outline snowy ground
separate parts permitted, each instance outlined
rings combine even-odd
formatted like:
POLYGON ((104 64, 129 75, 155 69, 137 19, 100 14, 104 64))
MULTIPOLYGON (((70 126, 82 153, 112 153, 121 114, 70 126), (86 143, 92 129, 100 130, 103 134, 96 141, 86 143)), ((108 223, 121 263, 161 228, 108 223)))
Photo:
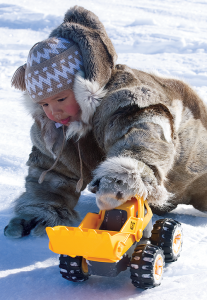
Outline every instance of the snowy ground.
MULTIPOLYGON (((65 11, 73 5, 81 5, 95 12, 104 24, 110 37, 114 44, 119 56, 118 62, 144 70, 157 71, 165 75, 178 77, 191 84, 207 103, 207 38, 207 1, 147 0, 143 1, 135 0, 96 0, 92 1, 40 0, 32 1, 0 0, 0 99, 1 103, 0 112, 0 185, 1 189, 0 206, 0 299, 10 300, 27 299, 31 300, 94 299, 180 299, 207 299, 207 215, 200 212, 189 206, 180 206, 165 217, 172 217, 183 223, 184 233, 184 242, 182 255, 177 262, 166 265, 163 282, 160 287, 150 290, 144 291, 137 289, 131 284, 129 271, 124 272, 114 279, 94 276, 87 282, 80 284, 71 283, 61 278, 58 268, 58 256, 49 250, 47 237, 37 238, 27 237, 17 240, 11 240, 3 236, 3 229, 7 224, 12 215, 12 202, 24 189, 24 177, 28 171, 25 165, 31 147, 29 132, 32 120, 25 112, 21 104, 20 93, 10 88, 11 77, 16 68, 26 61, 28 50, 38 41, 47 37, 52 28, 61 22, 65 11)), ((82 217, 89 211, 97 210, 94 196, 84 190, 77 208, 82 217)), ((155 214, 153 221, 159 218, 155 214)))

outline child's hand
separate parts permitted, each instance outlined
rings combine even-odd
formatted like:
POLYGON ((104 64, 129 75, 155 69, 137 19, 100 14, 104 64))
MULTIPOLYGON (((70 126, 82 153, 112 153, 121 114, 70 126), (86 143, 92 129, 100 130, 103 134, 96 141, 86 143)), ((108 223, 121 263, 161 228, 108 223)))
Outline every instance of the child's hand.
MULTIPOLYGON (((96 198, 97 206, 102 210, 109 210, 121 205, 122 204, 132 197, 136 193, 134 188, 132 187, 130 188, 129 184, 125 182, 125 183, 121 180, 107 176, 105 176, 101 178, 91 182, 89 186, 89 190, 92 192, 96 193, 96 198)), ((145 187, 142 181, 140 179, 140 192, 139 194, 144 196, 146 199, 147 192, 145 187)))
MULTIPOLYGON (((70 210, 70 211, 65 208, 56 208, 58 207, 53 208, 48 206, 47 208, 42 208, 41 211, 42 215, 42 219, 35 217, 31 214, 29 215, 23 214, 15 217, 10 220, 9 224, 5 227, 4 232, 5 236, 12 238, 20 238, 26 236, 30 234, 36 237, 46 234, 45 227, 51 227, 59 225, 70 226, 73 220, 78 219, 78 214, 74 210, 70 210)), ((31 211, 35 212, 35 207, 31 207, 31 211)))
POLYGON ((5 236, 11 237, 14 238, 18 238, 26 236, 30 234, 31 230, 35 228, 36 226, 36 232, 38 227, 39 229, 39 234, 36 235, 41 235, 45 233, 45 227, 39 220, 39 223, 36 219, 36 218, 29 219, 28 216, 24 218, 23 217, 16 217, 10 220, 9 224, 5 227, 4 232, 5 236))
POLYGON ((153 172, 147 165, 140 161, 131 158, 123 157, 117 157, 108 159, 99 166, 95 171, 95 176, 93 180, 89 185, 89 190, 94 193, 96 193, 96 200, 98 207, 102 210, 109 210, 119 206, 137 194, 144 197, 144 199, 148 198, 148 202, 156 206, 158 203, 160 207, 165 203, 169 196, 169 194, 163 185, 159 185, 155 176, 153 172))

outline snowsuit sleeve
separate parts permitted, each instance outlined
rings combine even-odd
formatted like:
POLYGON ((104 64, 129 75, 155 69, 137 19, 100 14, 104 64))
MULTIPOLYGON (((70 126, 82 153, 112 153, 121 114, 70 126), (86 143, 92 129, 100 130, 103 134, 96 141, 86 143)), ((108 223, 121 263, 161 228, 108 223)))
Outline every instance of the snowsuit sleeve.
MULTIPOLYGON (((78 201, 81 192, 76 192, 76 184, 80 177, 80 162, 76 146, 72 141, 68 141, 60 158, 57 164, 53 170, 47 173, 43 182, 39 185, 38 180, 42 172, 49 169, 53 165, 55 158, 55 154, 50 152, 47 148, 37 124, 35 122, 31 129, 31 137, 33 145, 27 164, 29 167, 28 173, 25 184, 25 192, 16 199, 14 208, 15 218, 12 219, 4 231, 7 236, 20 237, 29 234, 33 228, 33 235, 37 236, 43 234, 46 226, 66 225, 70 225, 72 221, 78 217, 78 215, 75 211, 74 208, 78 201)), ((82 189, 86 188, 86 181, 89 181, 89 174, 87 169, 84 165, 83 169, 84 181, 82 189)))
POLYGON ((102 208, 108 208, 120 205, 135 194, 143 195, 152 206, 160 206, 165 205, 170 195, 167 191, 164 185, 167 174, 173 164, 175 152, 175 148, 173 124, 173 118, 169 110, 165 105, 160 103, 141 108, 137 104, 132 104, 122 107, 117 110, 109 117, 104 125, 104 131, 102 135, 103 145, 107 153, 107 158, 94 172, 95 176, 89 188, 96 193, 98 206, 102 208))

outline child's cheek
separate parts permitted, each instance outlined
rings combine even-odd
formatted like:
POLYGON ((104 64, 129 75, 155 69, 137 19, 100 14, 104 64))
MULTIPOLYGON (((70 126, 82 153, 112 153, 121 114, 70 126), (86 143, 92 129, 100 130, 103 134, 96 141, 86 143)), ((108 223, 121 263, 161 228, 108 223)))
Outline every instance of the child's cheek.
POLYGON ((80 105, 79 107, 78 103, 74 103, 76 104, 70 105, 65 106, 65 109, 64 109, 66 113, 67 113, 71 116, 75 116, 79 111, 80 109, 80 105))
POLYGON ((46 115, 50 120, 55 121, 54 117, 50 111, 46 110, 44 110, 44 111, 46 115))

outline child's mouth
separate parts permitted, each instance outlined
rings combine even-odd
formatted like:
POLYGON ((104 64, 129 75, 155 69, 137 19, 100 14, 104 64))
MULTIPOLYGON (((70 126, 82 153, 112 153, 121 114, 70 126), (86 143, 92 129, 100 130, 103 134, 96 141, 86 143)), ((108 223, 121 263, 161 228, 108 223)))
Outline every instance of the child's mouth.
POLYGON ((60 122, 60 123, 65 125, 66 124, 70 122, 70 117, 69 117, 65 119, 61 119, 60 122))

